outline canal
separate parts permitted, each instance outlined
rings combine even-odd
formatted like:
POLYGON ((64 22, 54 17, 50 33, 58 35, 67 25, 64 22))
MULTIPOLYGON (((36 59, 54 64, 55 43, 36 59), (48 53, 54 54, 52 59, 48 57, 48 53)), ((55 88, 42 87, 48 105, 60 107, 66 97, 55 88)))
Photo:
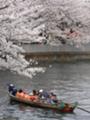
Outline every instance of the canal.
POLYGON ((82 62, 77 62, 79 63, 74 62, 70 63, 58 63, 52 62, 51 64, 49 63, 43 63, 38 66, 43 66, 47 68, 45 72, 46 73, 39 73, 31 79, 23 76, 16 75, 15 73, 11 73, 10 71, 0 70, 0 120, 52 120, 90 120, 90 113, 84 111, 76 108, 73 114, 60 114, 55 112, 55 111, 39 109, 38 108, 34 108, 20 104, 16 104, 12 105, 10 104, 9 99, 7 92, 7 84, 10 83, 14 83, 15 85, 24 89, 28 92, 29 92, 33 89, 39 89, 43 88, 54 92, 58 95, 58 98, 66 102, 73 102, 77 101, 78 102, 80 107, 85 109, 86 110, 90 111, 90 63, 89 61, 85 62, 84 61, 82 62))

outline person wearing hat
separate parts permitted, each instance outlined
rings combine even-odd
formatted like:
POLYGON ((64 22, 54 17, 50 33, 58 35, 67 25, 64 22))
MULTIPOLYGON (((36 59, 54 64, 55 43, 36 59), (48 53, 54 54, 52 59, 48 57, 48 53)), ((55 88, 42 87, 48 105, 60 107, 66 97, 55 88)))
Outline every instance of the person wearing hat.
POLYGON ((49 98, 49 96, 48 92, 42 89, 39 90, 39 95, 41 99, 45 99, 49 98))
POLYGON ((13 84, 9 84, 8 87, 8 91, 11 92, 12 92, 15 87, 13 84))
POLYGON ((9 93, 10 93, 15 96, 17 92, 17 91, 16 87, 12 84, 9 84, 8 89, 9 93))

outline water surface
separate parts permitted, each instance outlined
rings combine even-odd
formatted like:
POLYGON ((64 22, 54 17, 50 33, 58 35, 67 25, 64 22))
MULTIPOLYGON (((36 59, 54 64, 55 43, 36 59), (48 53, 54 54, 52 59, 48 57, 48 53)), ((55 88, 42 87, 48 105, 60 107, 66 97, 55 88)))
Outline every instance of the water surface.
POLYGON ((51 111, 34 108, 20 104, 11 105, 9 102, 9 98, 7 94, 7 89, 6 84, 9 83, 13 83, 19 87, 21 87, 27 91, 28 92, 35 88, 37 89, 44 88, 44 89, 53 91, 58 95, 59 99, 60 99, 66 102, 73 102, 77 101, 79 102, 79 106, 89 111, 90 111, 90 63, 88 62, 79 62, 77 63, 54 63, 48 64, 42 63, 42 65, 47 67, 47 69, 45 73, 39 73, 31 79, 23 76, 16 75, 15 73, 11 73, 10 71, 0 71, 0 120, 52 120, 90 120, 90 113, 77 109, 75 110, 73 114, 59 114, 54 111, 51 111))

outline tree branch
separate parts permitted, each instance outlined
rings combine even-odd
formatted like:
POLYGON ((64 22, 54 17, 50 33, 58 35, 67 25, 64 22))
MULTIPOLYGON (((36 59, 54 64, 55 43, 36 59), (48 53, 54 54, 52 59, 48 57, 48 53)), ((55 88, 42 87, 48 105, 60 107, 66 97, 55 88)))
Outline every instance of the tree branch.
POLYGON ((5 9, 9 7, 9 5, 7 5, 5 6, 0 8, 0 10, 5 9))

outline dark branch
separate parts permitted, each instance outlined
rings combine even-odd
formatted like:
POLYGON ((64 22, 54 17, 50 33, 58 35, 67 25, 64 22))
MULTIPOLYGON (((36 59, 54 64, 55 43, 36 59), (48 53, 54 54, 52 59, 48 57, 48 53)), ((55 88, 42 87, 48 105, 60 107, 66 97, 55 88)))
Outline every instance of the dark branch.
POLYGON ((0 10, 5 9, 9 7, 9 5, 7 5, 5 6, 0 8, 0 10))

